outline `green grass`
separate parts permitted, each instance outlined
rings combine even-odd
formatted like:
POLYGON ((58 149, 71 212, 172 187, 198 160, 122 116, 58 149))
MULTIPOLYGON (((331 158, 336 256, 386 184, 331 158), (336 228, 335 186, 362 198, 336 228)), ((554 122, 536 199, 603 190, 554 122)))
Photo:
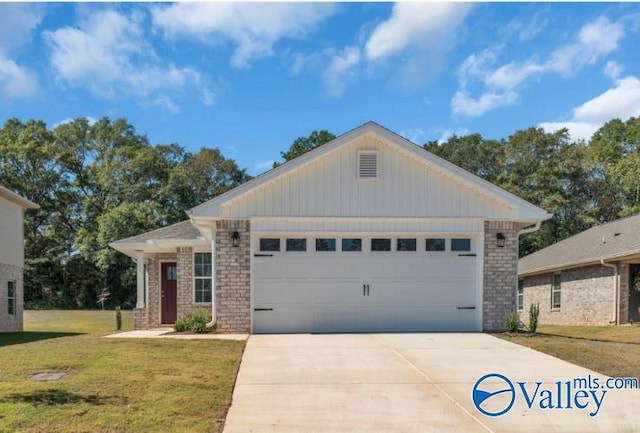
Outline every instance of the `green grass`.
POLYGON ((541 325, 538 330, 539 334, 533 337, 525 336, 515 336, 507 334, 498 334, 499 337, 515 343, 520 344, 612 377, 640 377, 640 327, 632 326, 577 326, 541 325))
MULTIPOLYGON (((115 311, 27 311, 25 315, 25 333, 0 334, 0 432, 221 432, 245 342, 214 340, 179 340, 159 339, 135 340, 103 339, 103 335, 115 332, 115 311), (64 370, 68 375, 59 381, 35 382, 30 379, 34 373, 64 370)), ((123 311, 123 331, 132 329, 132 313, 123 311)))

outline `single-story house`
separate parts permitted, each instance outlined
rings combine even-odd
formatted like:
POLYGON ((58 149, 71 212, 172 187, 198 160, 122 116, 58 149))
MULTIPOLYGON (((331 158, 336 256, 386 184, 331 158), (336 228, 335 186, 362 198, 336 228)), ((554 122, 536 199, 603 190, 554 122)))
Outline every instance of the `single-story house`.
POLYGON ((39 206, 8 189, 0 185, 0 332, 21 332, 23 328, 23 279, 24 257, 24 210, 29 209, 37 209, 39 206))
POLYGON ((138 278, 135 328, 148 328, 171 323, 194 309, 211 308, 218 332, 287 333, 292 332, 443 331, 474 331, 502 329, 504 312, 515 310, 519 233, 536 229, 549 215, 545 211, 432 154, 417 145, 371 121, 319 147, 190 210, 188 221, 112 243, 112 247, 132 257, 137 263, 138 278))
POLYGON ((547 324, 619 324, 640 321, 640 214, 594 227, 520 259, 518 267, 519 282, 518 287, 518 307, 526 313, 532 303, 540 303, 540 322, 547 324))

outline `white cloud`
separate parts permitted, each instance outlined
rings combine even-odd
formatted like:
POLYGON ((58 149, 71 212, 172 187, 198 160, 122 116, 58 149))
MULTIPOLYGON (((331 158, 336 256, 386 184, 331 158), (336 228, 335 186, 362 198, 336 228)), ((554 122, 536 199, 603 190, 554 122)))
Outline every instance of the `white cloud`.
POLYGON ((273 47, 281 38, 297 38, 306 35, 320 23, 333 14, 337 8, 333 5, 326 3, 178 3, 168 6, 157 6, 152 11, 154 25, 164 31, 165 35, 169 37, 183 36, 195 38, 209 42, 220 42, 230 40, 235 44, 235 50, 231 58, 231 65, 239 68, 248 66, 252 60, 273 54, 273 47))
POLYGON ((344 94, 346 87, 346 81, 353 77, 353 73, 352 69, 360 62, 360 49, 355 46, 348 46, 342 51, 334 56, 328 67, 324 72, 323 77, 328 94, 332 97, 339 97, 344 94))
POLYGON ((445 129, 442 133, 439 139, 437 140, 438 144, 442 144, 446 142, 448 140, 454 135, 458 136, 462 136, 468 134, 469 134, 469 130, 466 128, 462 128, 455 130, 445 129))
MULTIPOLYGON (((472 54, 465 59, 458 68, 459 88, 452 98, 451 104, 454 114, 473 117, 482 115, 491 110, 516 103, 518 96, 517 90, 529 79, 548 73, 556 73, 568 78, 583 68, 594 63, 617 49, 619 42, 625 35, 624 25, 620 22, 613 23, 607 18, 602 16, 583 26, 578 33, 575 40, 552 51, 547 60, 542 62, 534 57, 524 61, 513 61, 498 67, 492 67, 503 47, 495 47, 472 54), (471 97, 469 89, 473 83, 480 88, 480 97, 471 97)), ((613 63, 607 66, 607 74, 611 76, 618 75, 622 71, 613 63)))
POLYGON ((32 96, 36 93, 38 85, 35 73, 26 68, 22 67, 11 60, 4 58, 0 54, 0 94, 1 100, 10 100, 32 96))
POLYGON ((629 76, 615 81, 615 86, 572 110, 571 120, 564 122, 545 122, 538 125, 546 130, 553 131, 563 128, 568 128, 573 139, 589 139, 595 131, 608 121, 614 118, 625 120, 634 116, 640 116, 640 78, 629 76))
MULTIPOLYGON (((53 125, 53 129, 61 125, 73 122, 75 120, 77 120, 75 118, 67 117, 62 120, 58 122, 53 125)), ((87 121, 90 126, 94 125, 97 121, 98 119, 95 118, 90 116, 83 116, 87 121)))
POLYGON ((426 47, 448 43, 451 36, 455 34, 457 26, 463 21, 471 6, 464 3, 431 3, 404 2, 395 4, 390 18, 380 24, 375 28, 366 44, 366 53, 369 60, 380 60, 401 52, 411 45, 426 47))
POLYGON ((606 63, 604 70, 605 75, 614 80, 618 78, 621 74, 623 70, 623 66, 614 61, 610 61, 606 63))
POLYGON ((413 129, 401 130, 400 135, 414 143, 419 144, 424 143, 427 137, 427 133, 423 130, 419 128, 411 128, 413 129))
POLYGON ((272 160, 268 160, 264 161, 261 161, 256 163, 255 165, 256 169, 264 171, 264 170, 268 170, 272 168, 273 168, 274 161, 272 160))
POLYGON ((480 97, 476 98, 471 97, 466 91, 460 90, 454 94, 451 104, 454 114, 469 117, 477 117, 482 115, 489 111, 499 107, 511 105, 517 101, 518 97, 517 93, 513 92, 498 93, 490 92, 482 93, 480 97))
POLYGON ((72 87, 85 87, 97 96, 111 98, 135 96, 143 99, 142 104, 155 104, 175 112, 177 107, 165 92, 182 90, 190 85, 202 86, 202 78, 200 73, 193 69, 164 63, 145 40, 143 26, 144 16, 136 11, 127 16, 111 10, 94 12, 74 27, 69 26, 43 33, 51 49, 51 63, 58 80, 72 87))

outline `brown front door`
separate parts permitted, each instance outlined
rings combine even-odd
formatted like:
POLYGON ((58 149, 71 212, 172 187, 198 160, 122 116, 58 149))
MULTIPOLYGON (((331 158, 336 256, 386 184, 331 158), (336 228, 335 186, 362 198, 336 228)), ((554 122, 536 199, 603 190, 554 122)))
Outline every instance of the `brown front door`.
POLYGON ((174 262, 161 263, 161 324, 171 324, 175 323, 177 316, 177 264, 174 262))

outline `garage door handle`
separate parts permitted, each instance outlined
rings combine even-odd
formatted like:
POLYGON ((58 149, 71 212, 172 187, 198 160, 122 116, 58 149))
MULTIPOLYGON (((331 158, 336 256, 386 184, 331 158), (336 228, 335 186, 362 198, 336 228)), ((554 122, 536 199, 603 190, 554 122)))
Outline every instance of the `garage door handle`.
POLYGON ((366 287, 367 291, 367 296, 371 295, 370 294, 370 287, 367 283, 366 287))
POLYGON ((367 285, 363 284, 363 296, 366 296, 366 286, 367 285))
POLYGON ((470 253, 472 254, 458 254, 459 257, 475 257, 478 255, 474 253, 470 253))
POLYGON ((273 257, 273 254, 254 254, 254 257, 273 257))
POLYGON ((273 308, 254 308, 254 311, 273 311, 273 308))
POLYGON ((458 306, 457 309, 460 310, 474 310, 477 308, 474 306, 458 306))

